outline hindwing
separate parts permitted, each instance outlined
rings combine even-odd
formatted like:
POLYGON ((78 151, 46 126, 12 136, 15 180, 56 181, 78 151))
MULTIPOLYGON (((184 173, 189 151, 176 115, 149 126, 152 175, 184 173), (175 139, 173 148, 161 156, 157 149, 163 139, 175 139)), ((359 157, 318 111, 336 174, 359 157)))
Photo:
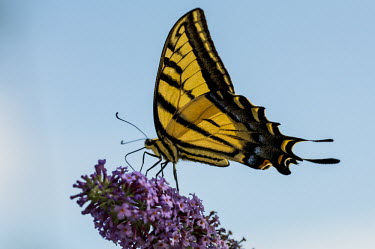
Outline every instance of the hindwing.
POLYGON ((287 166, 286 161, 292 160, 291 162, 301 159, 292 153, 292 146, 286 146, 287 144, 292 145, 304 139, 285 136, 281 134, 278 128, 278 123, 270 122, 265 116, 263 107, 253 105, 249 100, 242 96, 229 92, 216 91, 214 92, 209 92, 196 98, 188 103, 175 114, 166 129, 166 136, 177 146, 182 158, 206 163, 217 166, 226 166, 229 164, 228 160, 236 161, 257 169, 265 169, 273 165, 283 174, 290 174, 287 166))

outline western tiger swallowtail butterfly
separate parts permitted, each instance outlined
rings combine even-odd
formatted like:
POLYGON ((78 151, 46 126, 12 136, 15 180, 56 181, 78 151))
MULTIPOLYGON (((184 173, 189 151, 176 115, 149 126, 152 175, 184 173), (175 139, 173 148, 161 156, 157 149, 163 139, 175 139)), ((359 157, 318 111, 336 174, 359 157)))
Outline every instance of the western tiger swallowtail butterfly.
POLYGON ((159 158, 160 163, 163 159, 162 169, 170 162, 173 166, 176 183, 177 179, 175 164, 181 159, 204 163, 215 166, 224 167, 229 165, 229 161, 235 161, 255 169, 265 170, 271 166, 275 167, 280 173, 286 175, 290 174, 289 165, 304 160, 321 164, 333 164, 340 161, 332 158, 322 159, 304 159, 297 156, 292 152, 292 147, 297 143, 303 141, 326 142, 332 142, 332 139, 318 140, 310 140, 284 135, 278 129, 279 123, 271 122, 266 118, 264 107, 254 105, 244 96, 235 94, 231 79, 220 58, 215 48, 209 32, 203 10, 198 8, 189 12, 180 18, 170 31, 164 46, 157 75, 154 96, 154 121, 158 139, 146 139, 145 147, 152 150, 155 156, 159 158))

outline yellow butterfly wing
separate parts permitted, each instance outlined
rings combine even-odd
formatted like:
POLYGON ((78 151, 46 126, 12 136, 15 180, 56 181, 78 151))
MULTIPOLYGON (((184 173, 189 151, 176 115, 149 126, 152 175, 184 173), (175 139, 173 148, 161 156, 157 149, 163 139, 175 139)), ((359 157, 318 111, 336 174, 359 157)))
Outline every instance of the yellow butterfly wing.
MULTIPOLYGON (((199 8, 189 12, 178 20, 168 35, 161 57, 156 83, 154 98, 154 117, 155 125, 160 142, 159 150, 167 160, 176 161, 180 158, 201 162, 217 166, 229 166, 228 160, 236 161, 257 169, 265 169, 271 166, 275 166, 281 174, 290 174, 289 164, 304 160, 292 153, 292 148, 295 143, 307 140, 282 135, 277 127, 278 123, 268 121, 264 113, 265 108, 251 104, 245 97, 235 94, 230 78, 214 46, 209 33, 203 11, 199 8)), ((305 159, 317 163, 337 163, 338 159, 305 159)))
POLYGON ((154 119, 159 137, 163 135, 166 127, 176 112, 182 107, 195 98, 203 94, 213 90, 233 91, 233 87, 229 76, 221 60, 216 51, 208 30, 204 14, 201 9, 196 9, 191 11, 179 19, 170 32, 164 46, 160 62, 156 83, 154 99, 154 119))

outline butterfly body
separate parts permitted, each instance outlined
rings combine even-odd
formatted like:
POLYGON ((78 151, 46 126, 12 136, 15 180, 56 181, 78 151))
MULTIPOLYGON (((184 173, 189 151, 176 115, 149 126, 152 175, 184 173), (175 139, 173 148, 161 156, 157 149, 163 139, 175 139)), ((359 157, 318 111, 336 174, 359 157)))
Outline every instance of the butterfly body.
MULTIPOLYGON (((215 166, 228 166, 230 161, 235 161, 257 169, 266 169, 273 165, 281 174, 290 174, 289 165, 298 161, 307 160, 318 163, 337 163, 338 159, 303 159, 295 155, 292 151, 293 145, 299 142, 308 140, 284 135, 278 129, 279 124, 268 120, 265 115, 265 108, 253 104, 244 96, 236 95, 229 75, 217 53, 209 33, 203 10, 199 9, 194 9, 179 19, 170 32, 164 46, 157 75, 154 97, 154 120, 158 138, 145 140, 145 147, 152 150, 157 157, 175 165, 179 159, 200 162, 215 166)), ((317 140, 317 142, 332 140, 317 140)))

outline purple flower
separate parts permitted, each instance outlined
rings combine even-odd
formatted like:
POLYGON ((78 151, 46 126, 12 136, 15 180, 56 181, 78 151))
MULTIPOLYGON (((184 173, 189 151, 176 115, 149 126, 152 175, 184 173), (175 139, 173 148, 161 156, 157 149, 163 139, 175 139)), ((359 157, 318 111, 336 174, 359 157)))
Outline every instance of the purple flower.
POLYGON ((161 241, 159 241, 153 245, 153 248, 156 249, 166 249, 170 248, 168 244, 167 244, 163 241, 159 240, 161 241))
POLYGON ((202 227, 200 228, 205 229, 207 224, 207 221, 204 219, 200 219, 196 221, 197 225, 197 226, 202 227))
POLYGON ((132 238, 133 233, 131 223, 129 222, 125 222, 127 223, 122 223, 116 227, 120 231, 118 231, 121 238, 132 238))
POLYGON ((127 203, 124 203, 120 206, 116 206, 115 205, 114 210, 117 214, 117 218, 120 220, 125 218, 126 217, 130 217, 132 214, 131 210, 131 206, 127 203))
POLYGON ((219 227, 220 222, 216 213, 212 212, 208 215, 204 215, 204 208, 200 199, 194 195, 190 198, 181 195, 162 178, 147 179, 141 172, 134 172, 128 173, 127 167, 120 167, 108 175, 104 165, 106 160, 100 160, 95 167, 95 173, 88 176, 82 176, 83 181, 78 181, 73 186, 81 190, 79 194, 70 197, 77 200, 78 205, 85 207, 81 214, 90 214, 94 219, 94 224, 100 235, 125 249, 136 248, 148 249, 165 248, 175 249, 184 248, 221 248, 240 249, 243 240, 239 241, 229 238, 231 232, 226 233, 225 229, 219 227))

